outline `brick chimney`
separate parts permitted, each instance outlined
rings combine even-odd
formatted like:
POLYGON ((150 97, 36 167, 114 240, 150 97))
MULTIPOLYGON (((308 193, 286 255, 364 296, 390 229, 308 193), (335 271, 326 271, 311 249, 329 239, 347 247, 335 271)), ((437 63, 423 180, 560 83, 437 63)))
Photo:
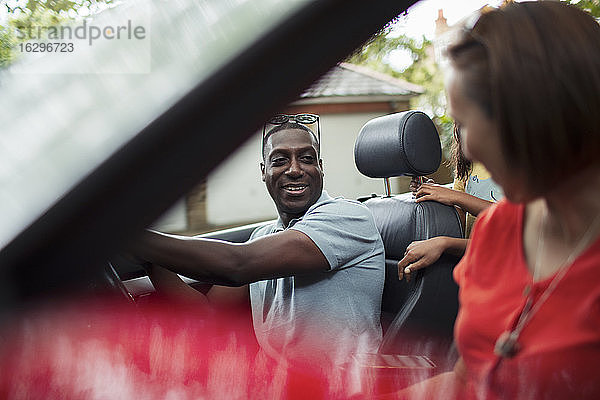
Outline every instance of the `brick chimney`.
POLYGON ((442 34, 448 30, 449 28, 447 23, 447 19, 443 16, 443 9, 439 9, 438 12, 438 17, 436 21, 435 22, 436 26, 435 31, 435 35, 438 36, 442 34))

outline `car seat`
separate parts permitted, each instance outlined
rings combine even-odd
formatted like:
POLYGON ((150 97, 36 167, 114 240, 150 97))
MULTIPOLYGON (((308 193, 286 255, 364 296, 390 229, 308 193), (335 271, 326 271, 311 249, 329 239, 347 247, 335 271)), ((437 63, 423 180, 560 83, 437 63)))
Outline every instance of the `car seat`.
MULTIPOLYGON (((404 256, 406 248, 411 242, 441 236, 463 237, 462 227, 455 208, 433 201, 416 203, 412 193, 392 195, 389 182, 390 177, 405 176, 421 176, 433 173, 439 168, 441 157, 441 147, 438 133, 431 119, 421 111, 406 111, 372 119, 363 126, 356 140, 354 152, 356 166, 361 173, 370 178, 385 178, 385 195, 374 195, 359 199, 371 210, 384 243, 386 258, 386 275, 382 303, 382 325, 384 329, 384 338, 379 352, 389 354, 414 354, 430 356, 440 359, 440 354, 448 355, 453 343, 453 328, 458 308, 458 288, 452 277, 452 271, 459 258, 445 254, 434 264, 417 272, 410 282, 398 280, 397 262, 404 256)), ((453 360, 448 360, 448 365, 452 365, 453 360)))

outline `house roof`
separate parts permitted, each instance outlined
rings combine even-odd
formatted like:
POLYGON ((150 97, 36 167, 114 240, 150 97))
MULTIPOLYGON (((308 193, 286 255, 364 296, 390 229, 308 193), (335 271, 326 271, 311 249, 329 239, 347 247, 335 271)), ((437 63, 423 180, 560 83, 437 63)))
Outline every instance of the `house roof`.
POLYGON ((345 63, 340 63, 331 70, 314 84, 300 96, 301 101, 310 99, 325 98, 342 100, 341 98, 348 100, 360 98, 361 101, 379 101, 383 98, 391 100, 402 99, 407 99, 420 94, 424 91, 422 87, 361 66, 345 63))

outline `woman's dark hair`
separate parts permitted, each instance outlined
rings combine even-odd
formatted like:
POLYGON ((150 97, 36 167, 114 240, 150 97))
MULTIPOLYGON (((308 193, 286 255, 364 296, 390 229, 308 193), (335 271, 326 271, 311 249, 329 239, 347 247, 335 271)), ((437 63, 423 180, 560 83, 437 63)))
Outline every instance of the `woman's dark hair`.
POLYGON ((589 14, 557 1, 512 3, 500 9, 484 13, 472 29, 465 32, 459 42, 449 48, 448 54, 453 67, 461 72, 463 89, 468 97, 477 103, 490 119, 497 124, 504 159, 514 172, 524 177, 534 196, 544 194, 555 182, 572 175, 580 169, 600 162, 600 26, 589 14))
POLYGON ((462 181, 466 181, 472 171, 473 166, 471 161, 465 157, 462 148, 460 134, 460 125, 454 122, 453 131, 453 142, 451 148, 451 162, 453 167, 455 171, 455 179, 462 181))

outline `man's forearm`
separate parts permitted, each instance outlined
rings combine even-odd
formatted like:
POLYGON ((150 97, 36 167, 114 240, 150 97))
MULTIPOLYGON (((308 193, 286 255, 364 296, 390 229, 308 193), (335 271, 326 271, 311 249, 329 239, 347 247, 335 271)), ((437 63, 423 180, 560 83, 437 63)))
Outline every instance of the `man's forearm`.
POLYGON ((228 287, 213 285, 206 295, 189 285, 176 273, 165 268, 156 265, 148 264, 145 268, 152 283, 157 293, 166 298, 184 304, 195 306, 207 306, 216 307, 230 311, 235 311, 241 309, 247 309, 249 305, 249 299, 248 286, 246 285, 239 287, 228 287))
POLYGON ((303 233, 293 230, 268 235, 245 243, 232 243, 211 239, 195 238, 164 234, 147 230, 133 247, 132 252, 141 260, 162 266, 187 277, 203 282, 227 286, 239 286, 260 280, 276 278, 308 272, 327 271, 330 264, 315 243, 303 233))
POLYGON ((241 253, 235 244, 213 240, 192 238, 165 234, 153 231, 147 231, 133 247, 133 251, 136 256, 146 262, 163 266, 174 272, 204 282, 235 286, 243 284, 238 267, 241 263, 241 253))
POLYGON ((157 292, 168 299, 193 305, 208 305, 209 303, 207 297, 184 282, 176 273, 156 265, 149 264, 145 268, 152 283, 157 292))

